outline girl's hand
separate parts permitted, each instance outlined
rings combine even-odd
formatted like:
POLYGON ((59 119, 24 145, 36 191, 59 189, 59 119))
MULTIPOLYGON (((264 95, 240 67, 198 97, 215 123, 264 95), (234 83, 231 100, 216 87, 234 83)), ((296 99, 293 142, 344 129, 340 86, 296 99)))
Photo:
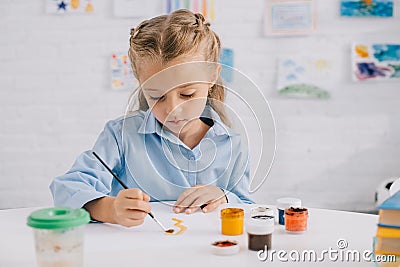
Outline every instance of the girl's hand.
POLYGON ((194 212, 203 206, 202 211, 207 212, 211 211, 217 208, 220 204, 227 203, 226 197, 224 193, 221 188, 215 186, 205 185, 197 185, 185 190, 180 196, 174 205, 174 212, 179 213, 185 211, 186 215, 194 212))
POLYGON ((133 188, 129 189, 121 190, 115 198, 113 204, 113 216, 116 223, 125 226, 130 227, 139 225, 143 223, 146 216, 151 210, 151 206, 149 205, 150 197, 137 188, 133 188))

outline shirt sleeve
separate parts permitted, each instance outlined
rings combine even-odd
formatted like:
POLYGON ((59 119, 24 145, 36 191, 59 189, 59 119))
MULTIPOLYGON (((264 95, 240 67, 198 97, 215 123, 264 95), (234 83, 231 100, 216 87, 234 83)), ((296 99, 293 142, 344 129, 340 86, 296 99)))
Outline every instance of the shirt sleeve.
POLYGON ((94 156, 91 152, 95 151, 114 172, 118 174, 121 169, 122 164, 121 159, 121 148, 120 146, 121 132, 114 120, 107 123, 104 129, 100 134, 92 150, 86 151, 79 155, 72 167, 67 173, 54 179, 50 185, 50 190, 52 194, 55 206, 65 206, 73 208, 81 208, 89 201, 103 197, 109 194, 111 190, 112 176, 101 164, 94 156))
POLYGON ((238 203, 253 204, 254 202, 250 196, 249 187, 250 173, 248 149, 246 148, 240 142, 239 148, 239 152, 236 160, 233 167, 232 171, 232 175, 229 181, 228 188, 224 190, 228 201, 228 203, 238 203))

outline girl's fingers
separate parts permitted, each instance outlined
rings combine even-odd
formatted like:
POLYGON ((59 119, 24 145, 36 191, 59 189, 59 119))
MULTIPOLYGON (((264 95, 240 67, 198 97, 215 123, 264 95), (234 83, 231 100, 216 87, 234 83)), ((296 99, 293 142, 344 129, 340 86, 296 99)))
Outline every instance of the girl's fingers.
POLYGON ((210 212, 214 210, 219 207, 219 205, 222 203, 219 201, 214 201, 210 203, 208 203, 204 208, 203 206, 202 210, 204 213, 210 212))
POLYGON ((196 189, 192 187, 192 188, 187 189, 181 194, 177 200, 174 205, 174 211, 175 213, 179 213, 183 211, 185 207, 183 203, 188 201, 186 199, 193 191, 197 190, 196 189))
POLYGON ((143 194, 143 200, 147 202, 151 201, 150 200, 150 196, 144 193, 143 194))

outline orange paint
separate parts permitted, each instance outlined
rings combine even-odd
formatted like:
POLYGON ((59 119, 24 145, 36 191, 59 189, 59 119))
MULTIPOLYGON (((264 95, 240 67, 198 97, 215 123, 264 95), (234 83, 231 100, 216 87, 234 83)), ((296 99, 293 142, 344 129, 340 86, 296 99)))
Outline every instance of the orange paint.
POLYGON ((286 231, 293 232, 303 232, 307 230, 308 210, 305 208, 295 208, 291 207, 291 208, 285 210, 285 227, 286 231))
POLYGON ((176 222, 174 225, 175 226, 179 228, 179 231, 175 231, 171 233, 167 232, 165 233, 168 235, 176 235, 181 234, 187 230, 187 227, 181 224, 184 221, 176 218, 172 218, 172 220, 176 222))
POLYGON ((357 53, 358 57, 364 58, 368 58, 369 57, 368 48, 366 45, 356 45, 355 48, 355 52, 357 53))
POLYGON ((80 2, 80 0, 71 0, 70 4, 72 9, 78 9, 80 2))

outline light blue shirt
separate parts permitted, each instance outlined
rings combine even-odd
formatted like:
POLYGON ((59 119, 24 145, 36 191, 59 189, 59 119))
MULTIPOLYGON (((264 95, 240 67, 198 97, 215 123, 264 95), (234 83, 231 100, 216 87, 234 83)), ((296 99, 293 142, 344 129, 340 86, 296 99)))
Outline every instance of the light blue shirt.
POLYGON ((156 119, 151 111, 136 111, 129 115, 108 122, 98 138, 92 150, 87 151, 81 154, 67 173, 54 179, 50 186, 55 205, 79 208, 91 200, 106 196, 116 196, 122 187, 91 153, 95 151, 120 179, 130 188, 139 188, 150 196, 152 201, 176 201, 184 190, 198 184, 206 184, 220 187, 225 193, 229 203, 255 203, 250 199, 249 186, 249 159, 247 145, 242 142, 240 135, 233 133, 221 120, 217 113, 207 105, 202 116, 212 119, 213 124, 198 145, 192 149, 188 147, 178 138, 170 132, 164 129, 156 119))

